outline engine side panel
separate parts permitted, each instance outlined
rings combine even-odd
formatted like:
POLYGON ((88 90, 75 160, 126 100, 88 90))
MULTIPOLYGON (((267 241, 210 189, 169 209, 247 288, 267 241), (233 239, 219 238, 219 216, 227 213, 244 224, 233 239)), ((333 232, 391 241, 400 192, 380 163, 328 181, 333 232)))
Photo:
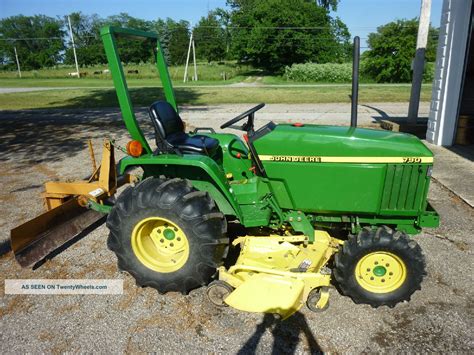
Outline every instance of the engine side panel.
POLYGON ((428 168, 432 166, 433 156, 427 147, 414 136, 390 132, 358 128, 306 125, 299 127, 288 125, 278 125, 275 129, 254 141, 255 146, 263 165, 280 208, 300 210, 304 212, 362 214, 409 216, 417 215, 426 208, 426 195, 429 183, 428 168))
POLYGON ((326 164, 308 163, 265 162, 264 165, 268 176, 281 176, 277 181, 270 178, 270 183, 281 208, 296 209, 306 212, 355 212, 378 213, 385 174, 386 166, 381 164, 342 164, 332 163, 326 164), (278 181, 282 181, 286 188, 291 201, 291 205, 287 204, 286 195, 277 193, 278 181))

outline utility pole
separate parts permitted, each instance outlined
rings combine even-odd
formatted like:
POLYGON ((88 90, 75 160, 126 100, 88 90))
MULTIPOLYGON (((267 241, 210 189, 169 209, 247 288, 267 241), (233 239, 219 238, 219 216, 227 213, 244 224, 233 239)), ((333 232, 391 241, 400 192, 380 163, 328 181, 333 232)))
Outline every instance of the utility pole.
POLYGON ((19 78, 21 78, 22 77, 21 72, 19 60, 16 48, 16 46, 14 46, 14 51, 16 59, 16 61, 18 72, 19 78))
POLYGON ((191 34, 188 49, 186 63, 185 67, 185 71, 183 81, 183 83, 186 83, 187 79, 188 69, 189 62, 191 49, 193 41, 193 35, 192 24, 191 26, 191 34))
POLYGON ((73 35, 71 22, 70 17, 68 14, 68 22, 69 26, 70 34, 72 45, 75 62, 76 67, 77 77, 80 78, 80 75, 78 63, 76 51, 74 39, 73 35))
POLYGON ((408 122, 415 125, 417 122, 419 107, 420 96, 422 83, 425 59, 425 55, 429 31, 431 4, 431 0, 421 0, 421 9, 420 14, 415 57, 413 63, 413 75, 411 91, 408 114, 408 122))
POLYGON ((194 75, 193 80, 196 81, 198 80, 197 71, 196 58, 195 45, 194 38, 192 41, 193 57, 194 71, 194 75))

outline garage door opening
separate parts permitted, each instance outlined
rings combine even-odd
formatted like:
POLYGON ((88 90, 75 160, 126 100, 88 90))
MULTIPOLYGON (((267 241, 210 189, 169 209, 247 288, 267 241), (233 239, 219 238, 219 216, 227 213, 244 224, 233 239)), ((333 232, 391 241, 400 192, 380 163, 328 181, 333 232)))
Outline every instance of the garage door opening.
POLYGON ((457 122, 457 128, 454 143, 462 145, 470 145, 474 144, 474 37, 472 33, 472 22, 471 24, 471 31, 466 54, 466 59, 461 91, 459 107, 459 112, 457 122))

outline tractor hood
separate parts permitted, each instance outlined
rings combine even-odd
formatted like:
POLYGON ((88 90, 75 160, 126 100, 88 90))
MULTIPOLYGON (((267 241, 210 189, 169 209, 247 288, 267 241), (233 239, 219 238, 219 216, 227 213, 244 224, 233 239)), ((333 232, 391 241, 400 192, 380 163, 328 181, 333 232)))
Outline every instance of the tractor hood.
POLYGON ((380 130, 339 126, 279 124, 274 126, 269 125, 258 131, 254 139, 254 145, 259 156, 263 160, 307 161, 309 156, 317 162, 325 162, 325 157, 327 162, 342 162, 343 159, 348 158, 348 162, 365 162, 354 159, 360 157, 369 158, 367 162, 377 163, 377 158, 390 158, 379 162, 408 163, 431 163, 433 159, 433 153, 416 137, 409 134, 380 130))

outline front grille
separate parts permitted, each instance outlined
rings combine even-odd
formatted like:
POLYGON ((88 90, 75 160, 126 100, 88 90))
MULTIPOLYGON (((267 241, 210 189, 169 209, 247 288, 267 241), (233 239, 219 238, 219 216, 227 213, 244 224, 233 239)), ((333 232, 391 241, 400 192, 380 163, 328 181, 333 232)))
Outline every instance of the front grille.
POLYGON ((382 196, 381 211, 418 211, 421 207, 427 179, 427 170, 428 166, 424 165, 398 164, 389 164, 387 167, 387 172, 382 196))

